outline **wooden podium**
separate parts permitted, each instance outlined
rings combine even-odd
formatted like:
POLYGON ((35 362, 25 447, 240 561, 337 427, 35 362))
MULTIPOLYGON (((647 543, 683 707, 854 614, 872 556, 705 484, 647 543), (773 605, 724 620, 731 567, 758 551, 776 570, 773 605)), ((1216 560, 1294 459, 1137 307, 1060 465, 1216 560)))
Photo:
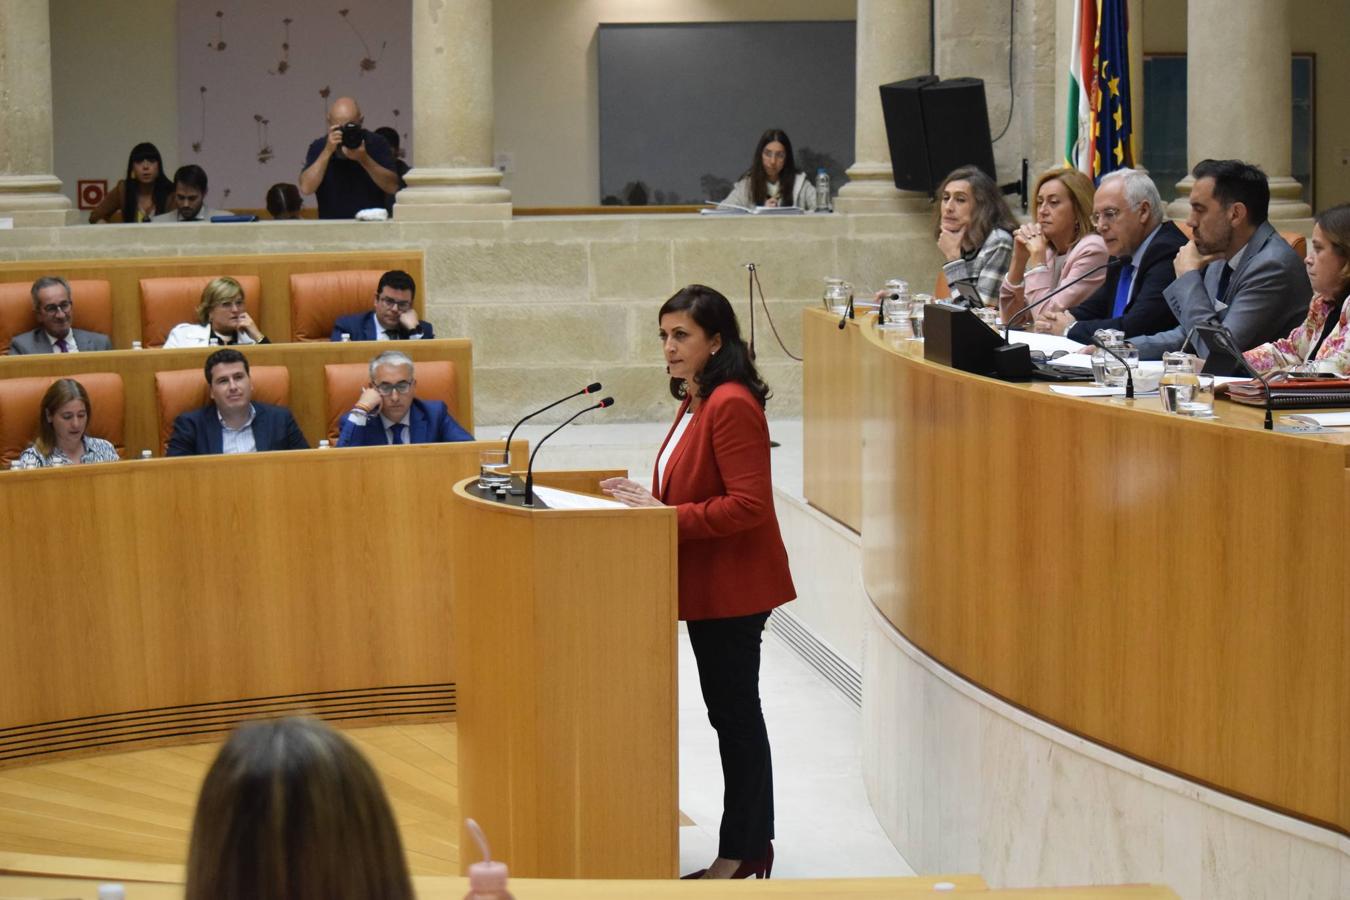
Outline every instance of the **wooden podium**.
MULTIPOLYGON (((469 478, 454 485, 454 502, 464 527, 452 550, 461 812, 483 826, 495 858, 508 860, 513 877, 667 878, 676 874, 678 862, 677 615, 677 529, 674 509, 527 510, 483 497, 469 478)), ((538 475, 539 483, 597 492, 598 473, 538 475)), ((477 859, 467 833, 461 835, 461 866, 477 859)))

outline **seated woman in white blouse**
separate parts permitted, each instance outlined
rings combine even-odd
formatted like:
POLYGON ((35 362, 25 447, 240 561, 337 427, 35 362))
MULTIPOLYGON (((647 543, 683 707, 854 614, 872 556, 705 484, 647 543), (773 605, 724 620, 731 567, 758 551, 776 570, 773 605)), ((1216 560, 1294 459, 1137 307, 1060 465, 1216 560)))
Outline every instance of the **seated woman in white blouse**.
POLYGON ((224 276, 212 280, 205 288, 197 308, 197 322, 177 324, 170 332, 163 346, 167 348, 194 347, 213 345, 238 345, 270 343, 247 312, 243 288, 235 279, 224 276))
POLYGON ((816 189, 806 174, 797 171, 791 142, 786 133, 778 129, 766 130, 759 140, 751 167, 735 184, 729 195, 722 201, 722 205, 750 208, 761 206, 794 206, 806 210, 814 210, 817 202, 816 189), (791 186, 785 194, 784 185, 791 186))
POLYGON ((120 458, 111 442, 85 434, 91 410, 87 390, 75 379, 63 378, 55 381, 44 395, 41 406, 38 435, 34 443, 24 450, 12 468, 21 470, 115 461, 120 458))

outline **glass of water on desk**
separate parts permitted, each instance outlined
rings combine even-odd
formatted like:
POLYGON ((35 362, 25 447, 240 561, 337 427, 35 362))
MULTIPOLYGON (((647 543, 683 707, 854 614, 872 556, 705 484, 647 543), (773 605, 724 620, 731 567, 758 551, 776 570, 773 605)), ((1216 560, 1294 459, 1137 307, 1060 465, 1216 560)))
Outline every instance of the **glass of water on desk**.
POLYGON ((924 320, 926 305, 922 300, 916 298, 908 305, 908 317, 911 329, 913 340, 924 340, 924 320))
POLYGON ((1196 374, 1191 377, 1195 380, 1192 385, 1180 386, 1173 398, 1174 410, 1177 414, 1190 417, 1205 418, 1214 416, 1214 396, 1215 379, 1213 375, 1205 374, 1196 374))
POLYGON ((1163 370, 1159 388, 1161 401, 1165 411, 1174 413, 1178 412, 1178 401, 1189 402, 1194 387, 1197 382, 1198 360, 1182 351, 1174 351, 1163 354, 1163 370))
POLYGON ((478 481, 479 488, 486 490, 510 484, 510 477, 508 463, 508 451, 504 449, 480 450, 480 477, 478 481))

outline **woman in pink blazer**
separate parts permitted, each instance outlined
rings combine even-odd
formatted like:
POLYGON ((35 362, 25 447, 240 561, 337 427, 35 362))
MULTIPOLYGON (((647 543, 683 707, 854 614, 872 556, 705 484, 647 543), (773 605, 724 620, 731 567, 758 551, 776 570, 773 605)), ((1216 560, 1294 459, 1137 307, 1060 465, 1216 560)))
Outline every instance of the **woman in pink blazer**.
POLYGON ((770 611, 796 596, 774 509, 768 429, 764 407, 770 391, 756 372, 729 301, 716 290, 692 284, 671 297, 660 309, 659 323, 672 394, 682 401, 675 422, 661 448, 653 480, 654 493, 630 479, 607 479, 601 487, 629 506, 670 505, 677 509, 679 548, 679 616, 686 621, 710 721, 718 734, 725 788, 718 857, 711 866, 685 878, 769 878, 773 860, 773 806, 771 755, 758 692, 761 635, 770 611))
MULTIPOLYGON (((1000 288, 999 303, 1002 320, 1007 323, 1022 310, 1039 302, 1056 289, 1106 263, 1108 259, 1106 246, 1091 224, 1095 190, 1091 179, 1076 169, 1062 168, 1043 172, 1035 187, 1036 221, 1022 225, 1015 233, 1012 262, 1000 288)), ((1017 327, 1033 331, 1033 321, 1078 305, 1104 283, 1107 269, 1102 268, 1017 320, 1017 327)))

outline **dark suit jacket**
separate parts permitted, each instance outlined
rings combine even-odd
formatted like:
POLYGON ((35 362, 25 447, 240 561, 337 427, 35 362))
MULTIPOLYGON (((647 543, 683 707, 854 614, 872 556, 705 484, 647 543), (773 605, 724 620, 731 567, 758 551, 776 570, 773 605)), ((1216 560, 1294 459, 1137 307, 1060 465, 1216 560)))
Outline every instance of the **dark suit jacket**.
POLYGON ((1112 316, 1120 274, 1119 270, 1109 272, 1102 286, 1078 306, 1070 308, 1070 313, 1079 320, 1067 333, 1067 337, 1081 343, 1090 343, 1093 334, 1100 329, 1122 330, 1126 338, 1157 333, 1174 327, 1177 323, 1162 291, 1176 279, 1172 261, 1188 239, 1171 221, 1164 221, 1141 260, 1135 261, 1134 279, 1136 286, 1132 297, 1121 316, 1112 316))
MULTIPOLYGON (((32 331, 13 335, 9 351, 9 355, 42 354, 58 352, 45 331, 39 328, 32 331)), ((112 346, 109 337, 100 333, 73 328, 72 333, 80 352, 91 352, 112 350, 112 346)))
MULTIPOLYGON (((166 456, 178 456, 219 454, 223 452, 222 430, 216 408, 212 402, 206 406, 180 414, 175 420, 172 433, 167 446, 166 456)), ((253 405, 256 412, 252 427, 256 449, 260 452, 275 450, 308 449, 309 444, 289 409, 254 401, 253 405)))
MULTIPOLYGON (((414 444, 464 441, 473 441, 473 436, 460 426, 449 413, 446 404, 439 401, 426 401, 414 399, 408 415, 409 443, 414 444)), ((343 416, 338 442, 339 447, 387 445, 388 441, 380 415, 376 413, 367 416, 366 426, 358 426, 350 419, 349 414, 343 416)))
MULTIPOLYGON (((330 337, 331 341, 341 341, 344 333, 349 334, 352 341, 376 341, 376 321, 374 311, 340 317, 337 321, 330 337)), ((423 339, 434 339, 434 330, 431 323, 422 320, 417 328, 423 339)), ((409 332, 405 337, 413 333, 409 332)))
MULTIPOLYGON (((1212 262, 1202 270, 1186 273, 1166 290, 1165 295, 1185 334, 1197 324, 1227 327, 1241 350, 1245 351, 1286 336, 1304 321, 1311 301, 1312 289, 1303 260, 1267 221, 1256 229, 1230 279, 1225 303, 1217 304, 1218 287, 1225 261, 1212 262)), ((1208 357, 1209 349, 1198 336, 1194 341, 1198 355, 1208 357)))
MULTIPOLYGON (((752 393, 740 383, 728 382, 716 387, 693 418, 669 460, 657 494, 663 503, 677 507, 679 618, 689 620, 735 617, 764 612, 795 598, 795 591, 775 512, 770 469, 769 435, 764 411, 752 393)), ((687 399, 676 418, 677 424, 688 407, 687 399)), ((673 425, 661 451, 675 430, 673 425)))

